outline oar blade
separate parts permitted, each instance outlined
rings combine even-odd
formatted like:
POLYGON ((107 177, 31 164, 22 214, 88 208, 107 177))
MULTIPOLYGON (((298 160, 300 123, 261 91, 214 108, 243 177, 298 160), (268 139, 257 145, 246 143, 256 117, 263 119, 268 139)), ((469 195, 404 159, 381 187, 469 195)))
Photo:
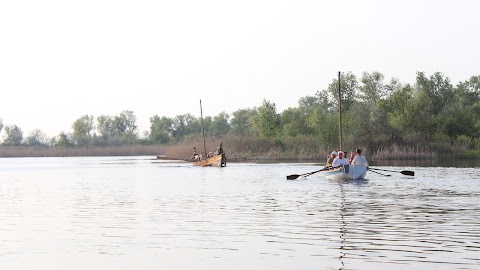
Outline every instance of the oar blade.
POLYGON ((326 166, 325 168, 323 168, 319 170, 303 174, 299 175, 298 174, 290 175, 287 176, 287 180, 294 180, 300 177, 306 177, 311 175, 328 169, 326 166))
POLYGON ((293 175, 289 175, 287 176, 287 180, 295 180, 301 175, 295 174, 293 175))
POLYGON ((402 174, 410 176, 414 176, 414 171, 401 171, 402 174))

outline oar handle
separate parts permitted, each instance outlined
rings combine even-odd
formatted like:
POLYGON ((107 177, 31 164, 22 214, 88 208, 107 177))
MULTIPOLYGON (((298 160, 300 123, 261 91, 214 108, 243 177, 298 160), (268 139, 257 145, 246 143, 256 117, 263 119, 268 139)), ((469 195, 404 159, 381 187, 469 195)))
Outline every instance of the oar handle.
POLYGON ((399 171, 387 170, 383 169, 373 168, 369 167, 369 170, 377 170, 382 171, 393 172, 400 173, 405 175, 414 176, 414 171, 407 171, 409 170, 399 171))
POLYGON ((390 176, 392 175, 384 174, 380 173, 370 169, 367 169, 370 171, 377 174, 384 176, 390 176))

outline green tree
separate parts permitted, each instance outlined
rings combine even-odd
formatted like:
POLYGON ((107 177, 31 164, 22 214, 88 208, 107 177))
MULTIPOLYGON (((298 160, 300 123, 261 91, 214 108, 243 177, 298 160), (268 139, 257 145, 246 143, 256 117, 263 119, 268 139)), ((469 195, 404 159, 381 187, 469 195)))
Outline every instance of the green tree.
POLYGON ((456 98, 456 105, 462 107, 466 107, 473 106, 475 103, 480 102, 480 75, 478 76, 472 76, 468 81, 461 82, 455 87, 453 96, 456 98))
POLYGON ((106 115, 101 115, 97 117, 97 124, 96 126, 103 144, 104 146, 108 145, 108 141, 114 136, 115 136, 115 127, 114 118, 110 116, 106 115))
POLYGON ((48 146, 49 139, 47 138, 46 134, 39 129, 34 129, 33 131, 29 133, 29 134, 25 139, 25 144, 28 146, 48 146))
MULTIPOLYGON (((306 115, 301 112, 303 111, 299 108, 289 108, 281 113, 280 118, 280 128, 283 135, 293 137, 304 134, 309 134, 311 133, 306 123, 306 115)), ((310 110, 310 108, 306 108, 306 110, 310 110)))
POLYGON ((279 125, 279 117, 276 111, 276 107, 275 103, 268 101, 264 99, 262 106, 258 108, 258 114, 253 117, 253 126, 260 136, 267 137, 272 137, 276 135, 278 131, 279 125))
MULTIPOLYGON (((358 82, 356 77, 353 73, 349 72, 347 73, 341 73, 341 80, 340 87, 341 85, 342 107, 343 111, 347 112, 355 101, 356 94, 358 87, 358 82)), ((333 98, 333 105, 336 110, 338 107, 338 79, 333 79, 331 84, 330 82, 328 87, 328 91, 333 98)))
POLYGON ((161 144, 169 143, 171 139, 172 135, 172 127, 173 123, 172 119, 164 116, 160 117, 156 115, 150 118, 150 120, 151 125, 150 126, 150 138, 151 142, 161 144))
POLYGON ((398 88, 399 84, 398 79, 392 79, 389 84, 385 84, 384 80, 384 76, 381 72, 373 71, 372 73, 364 72, 362 75, 361 81, 362 85, 358 88, 359 92, 359 98, 363 101, 369 103, 375 103, 382 99, 383 99, 390 95, 392 91, 398 88))
POLYGON ((202 129, 201 120, 196 118, 190 114, 186 114, 180 115, 175 116, 172 120, 172 136, 178 141, 182 139, 187 136, 197 136, 201 135, 202 129))
POLYGON ((423 72, 417 72, 416 85, 417 90, 424 92, 427 97, 431 100, 432 106, 431 116, 435 116, 439 114, 445 107, 453 101, 453 87, 448 77, 444 77, 442 73, 438 72, 434 73, 430 78, 427 78, 423 72))
POLYGON ((300 98, 298 104, 301 109, 304 113, 308 113, 313 111, 313 109, 317 106, 319 106, 319 100, 318 96, 306 96, 300 98))
POLYGON ((23 132, 19 126, 15 125, 8 125, 4 127, 5 131, 3 144, 5 145, 12 146, 17 146, 22 144, 23 138, 23 132))
POLYGON ((213 118, 210 128, 213 136, 215 137, 220 136, 227 134, 230 130, 230 126, 229 121, 230 115, 225 112, 221 112, 221 113, 213 118))
POLYGON ((113 124, 115 132, 115 136, 114 143, 117 144, 130 144, 134 143, 138 140, 137 119, 133 111, 125 110, 118 115, 113 117, 113 124))
POLYGON ((4 126, 3 121, 4 120, 0 119, 0 134, 4 126))
POLYGON ((392 97, 395 101, 390 103, 396 104, 395 108, 391 114, 392 120, 391 122, 394 127, 403 131, 404 133, 404 137, 408 143, 417 143, 420 138, 423 142, 433 134, 432 117, 432 100, 425 91, 421 91, 417 89, 413 89, 408 85, 403 87, 401 91, 393 94, 392 97))
POLYGON ((61 131, 58 136, 55 137, 51 139, 51 145, 56 148, 68 148, 73 146, 73 142, 72 141, 71 136, 63 131, 61 131))
POLYGON ((255 109, 240 109, 232 113, 233 117, 230 122, 231 128, 230 133, 234 135, 244 136, 253 133, 253 118, 256 116, 257 112, 255 109))
POLYGON ((406 118, 408 118, 409 112, 407 111, 407 107, 411 102, 414 91, 413 87, 408 84, 403 87, 393 92, 382 105, 385 109, 389 115, 390 120, 393 126, 402 129, 407 124, 406 118))
POLYGON ((464 135, 470 138, 475 138, 480 136, 480 89, 480 76, 475 76, 464 82, 460 82, 453 90, 453 99, 439 114, 436 119, 437 122, 438 134, 447 134, 450 138, 450 142, 454 143, 455 138, 464 135))
POLYGON ((318 100, 318 104, 321 109, 325 112, 333 112, 333 111, 337 112, 336 108, 334 104, 338 104, 338 100, 333 100, 333 96, 329 95, 329 92, 325 90, 322 91, 317 91, 315 95, 316 96, 318 100))
MULTIPOLYGON (((212 136, 212 130, 211 130, 213 119, 211 116, 206 116, 205 115, 203 123, 204 121, 205 136, 207 137, 212 136)), ((201 119, 199 120, 201 121, 201 119)), ((199 123, 201 124, 201 122, 199 123)))
POLYGON ((320 143, 329 147, 334 147, 335 150, 339 146, 338 137, 339 139, 338 126, 338 114, 327 112, 321 107, 316 107, 312 114, 308 115, 306 122, 307 126, 312 129, 314 134, 318 137, 320 143))
POLYGON ((73 122, 72 127, 73 131, 72 135, 72 139, 75 141, 76 145, 83 146, 87 146, 91 137, 91 132, 93 131, 94 127, 94 120, 93 116, 89 115, 84 115, 73 122))

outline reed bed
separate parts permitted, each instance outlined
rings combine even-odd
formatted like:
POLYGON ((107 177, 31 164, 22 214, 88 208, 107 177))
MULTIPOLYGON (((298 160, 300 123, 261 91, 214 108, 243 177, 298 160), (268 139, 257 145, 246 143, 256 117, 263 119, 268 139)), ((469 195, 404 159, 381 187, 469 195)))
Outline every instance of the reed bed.
POLYGON ((65 148, 32 147, 20 146, 0 146, 0 157, 58 157, 81 156, 125 156, 156 155, 161 152, 163 147, 158 145, 131 145, 127 146, 117 146, 99 147, 65 148))
MULTIPOLYGON (((328 154, 333 150, 338 150, 321 144, 313 137, 300 137, 276 139, 242 136, 230 136, 222 138, 207 138, 205 142, 207 151, 213 153, 222 141, 228 161, 305 161, 324 162, 328 154)), ((189 160, 193 152, 193 147, 197 148, 198 153, 204 153, 203 138, 184 140, 174 144, 162 145, 134 145, 122 146, 55 148, 43 147, 11 146, 0 146, 0 157, 53 157, 86 156, 161 156, 174 159, 189 160)), ((480 156, 478 150, 467 150, 441 149, 435 152, 426 147, 416 146, 405 146, 394 145, 376 150, 363 151, 369 160, 436 160, 440 158, 476 158, 480 156)), ((344 149, 354 149, 349 146, 344 149)))
POLYGON ((392 145, 394 146, 379 149, 373 153, 372 158, 374 160, 433 160, 437 159, 437 153, 435 152, 419 146, 412 147, 408 146, 404 146, 392 145))

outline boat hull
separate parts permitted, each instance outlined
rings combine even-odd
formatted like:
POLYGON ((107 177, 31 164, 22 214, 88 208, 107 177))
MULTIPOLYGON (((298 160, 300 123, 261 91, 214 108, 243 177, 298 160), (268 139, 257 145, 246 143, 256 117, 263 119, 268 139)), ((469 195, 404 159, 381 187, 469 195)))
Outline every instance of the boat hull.
POLYGON ((219 155, 208 158, 207 159, 194 162, 192 162, 193 165, 198 166, 205 167, 210 166, 221 167, 225 167, 226 165, 226 159, 225 154, 221 154, 223 155, 219 155))
POLYGON ((353 180, 364 179, 367 173, 368 169, 368 167, 361 165, 346 165, 342 168, 335 169, 333 170, 329 170, 325 172, 325 177, 330 180, 353 180))

